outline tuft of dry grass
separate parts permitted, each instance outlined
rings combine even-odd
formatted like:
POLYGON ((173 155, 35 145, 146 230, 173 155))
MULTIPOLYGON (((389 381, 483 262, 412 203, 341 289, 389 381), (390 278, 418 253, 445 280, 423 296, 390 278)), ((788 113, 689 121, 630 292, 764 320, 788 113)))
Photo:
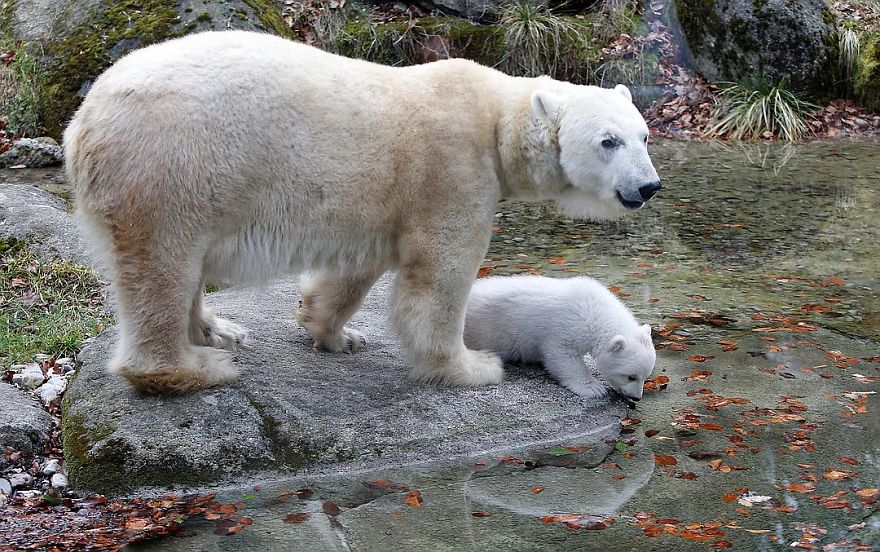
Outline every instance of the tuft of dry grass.
POLYGON ((803 100, 796 94, 784 88, 784 84, 771 85, 761 84, 755 85, 726 83, 718 94, 711 124, 703 134, 710 136, 724 136, 735 140, 775 137, 789 141, 798 141, 810 134, 810 129, 806 121, 807 114, 816 110, 818 106, 803 100))

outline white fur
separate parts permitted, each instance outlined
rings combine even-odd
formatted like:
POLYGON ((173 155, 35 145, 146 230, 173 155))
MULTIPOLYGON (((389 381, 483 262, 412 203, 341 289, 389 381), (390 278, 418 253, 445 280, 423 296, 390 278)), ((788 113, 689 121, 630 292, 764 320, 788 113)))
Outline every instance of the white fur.
POLYGON ((482 278, 473 286, 467 308, 464 338, 468 347, 496 352, 508 361, 543 363, 547 371, 563 385, 579 395, 590 397, 605 395, 605 388, 593 375, 584 361, 584 355, 590 354, 606 382, 623 396, 636 400, 642 398, 643 384, 653 370, 656 356, 652 342, 650 326, 638 324, 626 306, 604 286, 592 278, 580 277, 560 279, 535 276, 482 278))
POLYGON ((489 241, 493 214, 499 199, 556 200, 564 212, 583 217, 616 218, 626 210, 616 196, 635 197, 641 185, 657 179, 641 138, 648 132, 636 108, 619 92, 543 79, 514 78, 466 60, 449 60, 405 68, 392 68, 332 55, 308 46, 257 33, 225 32, 198 34, 141 49, 121 59, 97 79, 64 135, 67 172, 74 186, 80 219, 113 276, 122 336, 112 369, 146 391, 181 391, 230 380, 235 372, 228 359, 205 348, 238 346, 244 330, 204 312, 200 302, 204 284, 267 280, 286 274, 308 272, 298 318, 321 350, 350 352, 363 344, 362 336, 345 325, 373 283, 386 269, 399 271, 393 298, 393 321, 415 366, 413 377, 463 385, 495 384, 502 376, 499 358, 465 349, 462 339, 467 294, 489 241), (613 154, 602 149, 601 139, 612 132, 628 144, 613 154))

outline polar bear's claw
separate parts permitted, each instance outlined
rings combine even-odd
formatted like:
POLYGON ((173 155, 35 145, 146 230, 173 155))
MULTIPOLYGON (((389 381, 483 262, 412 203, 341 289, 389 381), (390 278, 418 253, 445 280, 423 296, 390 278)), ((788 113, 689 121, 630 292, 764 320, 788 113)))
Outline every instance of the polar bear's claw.
POLYGON ((342 352, 350 354, 363 348, 366 343, 366 339, 362 333, 356 330, 344 326, 339 334, 314 340, 314 349, 327 352, 336 353, 342 352))

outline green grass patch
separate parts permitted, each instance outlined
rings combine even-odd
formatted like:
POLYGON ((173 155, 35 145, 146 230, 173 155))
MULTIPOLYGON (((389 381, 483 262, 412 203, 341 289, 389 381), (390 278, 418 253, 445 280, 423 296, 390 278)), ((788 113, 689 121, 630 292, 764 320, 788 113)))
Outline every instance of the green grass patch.
POLYGON ((113 320, 103 308, 102 284, 90 269, 65 260, 41 260, 19 242, 5 241, 0 243, 0 366, 4 369, 14 362, 31 362, 36 354, 41 353, 58 357, 75 355, 82 341, 98 333, 113 320))
POLYGON ((797 94, 785 89, 784 83, 769 85, 764 83, 752 84, 726 83, 718 95, 711 123, 705 134, 711 136, 725 136, 735 140, 777 138, 789 141, 797 141, 811 133, 805 118, 819 107, 804 100, 797 94))

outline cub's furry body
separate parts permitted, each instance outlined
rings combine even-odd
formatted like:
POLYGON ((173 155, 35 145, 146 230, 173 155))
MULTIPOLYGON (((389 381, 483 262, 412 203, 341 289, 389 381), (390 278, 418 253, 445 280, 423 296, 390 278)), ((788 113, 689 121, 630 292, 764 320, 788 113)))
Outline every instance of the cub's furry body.
POLYGON ((627 399, 638 400, 642 397, 644 382, 653 371, 656 355, 651 339, 651 326, 638 324, 629 309, 601 283, 589 277, 553 278, 534 276, 482 278, 473 286, 467 308, 464 338, 467 346, 497 352, 504 360, 516 362, 542 363, 547 371, 564 386, 583 397, 595 397, 605 395, 605 386, 595 378, 584 361, 584 355, 590 354, 607 383, 627 399))

